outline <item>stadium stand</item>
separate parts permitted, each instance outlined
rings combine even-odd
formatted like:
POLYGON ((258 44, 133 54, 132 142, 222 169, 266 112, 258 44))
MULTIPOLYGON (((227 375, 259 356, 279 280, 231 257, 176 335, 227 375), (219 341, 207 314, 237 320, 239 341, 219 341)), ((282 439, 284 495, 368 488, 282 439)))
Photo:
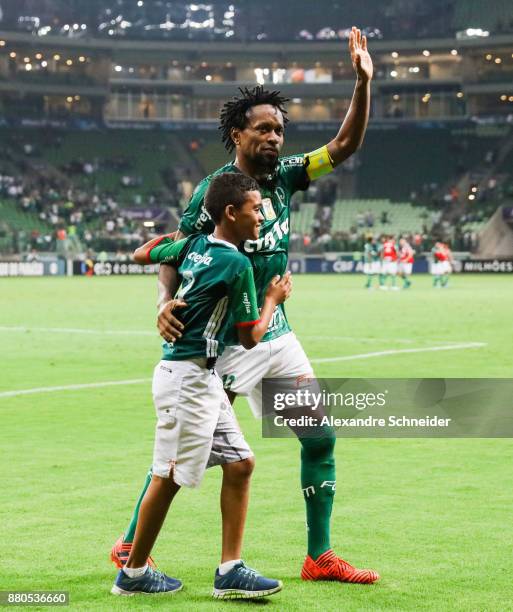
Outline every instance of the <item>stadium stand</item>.
POLYGON ((370 129, 360 155, 360 166, 358 172, 358 192, 361 197, 378 198, 386 194, 390 199, 399 201, 411 198, 412 191, 422 197, 422 186, 434 184, 438 187, 447 183, 484 160, 484 155, 486 151, 495 149, 502 135, 482 129, 470 130, 458 127, 450 128, 432 126, 424 127, 403 127, 393 126, 387 130, 376 130, 370 129))
POLYGON ((308 0, 297 1, 292 15, 288 3, 235 1, 201 5, 185 3, 180 11, 168 10, 167 4, 109 0, 87 2, 50 0, 44 3, 5 4, 0 45, 0 135, 4 144, 0 159, 1 190, 0 249, 11 252, 25 235, 27 244, 57 244, 56 232, 66 233, 67 244, 86 249, 128 249, 146 236, 147 228, 172 231, 198 180, 232 159, 223 149, 217 127, 220 106, 241 87, 262 84, 289 97, 284 156, 314 150, 332 139, 348 109, 354 85, 354 72, 345 50, 350 23, 359 23, 368 37, 374 64, 371 117, 363 147, 332 174, 295 197, 290 230, 306 248, 326 246, 332 238, 349 250, 364 232, 418 234, 428 240, 436 234, 472 247, 486 222, 499 206, 513 200, 513 147, 502 156, 513 121, 511 34, 513 30, 513 4, 507 0, 490 0, 484 13, 478 0, 392 0, 384 5, 368 0, 350 6, 332 2, 323 12, 312 12, 308 0), (490 31, 486 35, 468 31, 476 26, 490 31), (374 223, 362 222, 370 211, 374 223))
POLYGON ((425 208, 420 206, 414 207, 409 203, 393 203, 386 199, 359 199, 355 200, 338 200, 333 210, 332 231, 340 231, 347 230, 353 227, 376 235, 387 234, 400 234, 407 233, 424 232, 430 228, 430 212, 425 208))
MULTIPOLYGON (((184 207, 195 183, 203 176, 231 159, 221 147, 218 130, 167 132, 160 130, 102 130, 84 131, 3 129, 0 134, 8 145, 0 162, 2 175, 24 177, 24 192, 18 202, 4 192, 4 225, 29 236, 36 234, 46 236, 62 226, 86 245, 114 248, 117 233, 109 222, 121 216, 114 209, 145 206, 184 207), (78 220, 72 217, 73 206, 81 210, 78 220), (57 204, 56 217, 49 213, 57 204), (26 197, 38 202, 27 205, 26 197)), ((337 203, 328 212, 317 182, 292 214, 291 231, 301 235, 309 235, 315 244, 321 239, 327 243, 327 234, 372 232, 375 236, 384 233, 428 234, 437 221, 437 212, 447 207, 446 192, 459 176, 467 176, 470 168, 487 168, 485 156, 497 150, 504 137, 489 128, 451 127, 419 127, 394 125, 387 129, 370 129, 363 148, 351 163, 342 167, 327 180, 335 180, 337 203), (373 217, 372 227, 361 220, 370 211, 373 217)), ((314 149, 330 139, 332 131, 297 131, 291 128, 287 135, 285 154, 301 153, 314 149)), ((480 198, 469 213, 463 206, 458 232, 451 230, 450 238, 478 234, 489 215, 480 213, 483 203, 480 198)), ((141 234, 135 222, 124 223, 122 245, 135 244, 141 234)), ((507 177, 513 154, 510 150, 498 168, 499 176, 507 177)), ((476 241, 460 238, 465 245, 476 241)), ((5 250, 9 241, 4 239, 2 243, 5 250)))
POLYGON ((312 232, 312 227, 317 207, 316 203, 302 203, 300 206, 298 211, 291 211, 291 219, 290 223, 292 231, 304 234, 308 234, 312 232))

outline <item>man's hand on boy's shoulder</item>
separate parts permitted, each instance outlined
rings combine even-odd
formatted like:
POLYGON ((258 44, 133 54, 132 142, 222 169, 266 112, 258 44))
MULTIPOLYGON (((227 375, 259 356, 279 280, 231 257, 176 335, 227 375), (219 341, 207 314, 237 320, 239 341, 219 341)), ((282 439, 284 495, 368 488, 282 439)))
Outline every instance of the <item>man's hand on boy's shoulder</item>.
POLYGON ((160 305, 158 313, 157 327, 161 336, 168 342, 173 342, 182 336, 184 325, 173 314, 174 310, 187 306, 186 302, 180 299, 171 299, 160 305))

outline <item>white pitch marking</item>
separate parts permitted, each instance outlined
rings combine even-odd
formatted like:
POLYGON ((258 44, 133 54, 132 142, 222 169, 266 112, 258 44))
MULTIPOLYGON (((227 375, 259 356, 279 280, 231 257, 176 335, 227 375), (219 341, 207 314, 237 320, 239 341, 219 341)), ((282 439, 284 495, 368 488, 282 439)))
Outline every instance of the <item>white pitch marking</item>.
POLYGON ((476 342, 466 343, 450 345, 439 346, 419 348, 405 349, 390 350, 359 354, 336 357, 311 359, 311 363, 322 363, 357 360, 391 355, 416 353, 453 350, 457 350, 475 348, 481 348, 487 345, 486 343, 476 342))
MULTIPOLYGON (((157 332, 142 330, 109 330, 78 328, 29 327, 21 326, 0 326, 0 332, 38 332, 61 333, 71 333, 95 335, 124 335, 147 336, 157 337, 157 332)), ((387 338, 365 337, 335 336, 306 335, 299 334, 301 340, 320 340, 318 341, 331 340, 356 341, 368 343, 377 342, 391 342, 411 344, 420 341, 417 339, 397 338, 385 339, 387 338)), ((440 340, 431 338, 430 341, 434 341, 447 344, 451 344, 455 340, 440 340)))
MULTIPOLYGON (((470 343, 420 348, 391 350, 329 358, 310 359, 311 363, 323 363, 345 361, 357 360, 390 355, 451 350, 474 348, 483 348, 487 343, 474 342, 470 343)), ((151 379, 137 379, 118 381, 111 381, 96 383, 81 384, 64 386, 47 387, 10 391, 4 392, 0 392, 0 398, 11 397, 15 396, 49 392, 73 390, 78 390, 90 388, 97 388, 120 385, 125 385, 146 383, 152 380, 151 379)))
POLYGON ((110 381, 95 383, 79 384, 63 386, 45 387, 36 388, 2 392, 0 392, 0 398, 12 397, 22 395, 60 391, 76 390, 114 386, 121 385, 127 385, 147 383, 151 381, 151 378, 146 378, 142 379, 134 379, 115 381, 110 381))
POLYGON ((104 330, 96 329, 74 328, 61 328, 39 327, 28 327, 18 326, 16 327, 0 326, 0 331, 25 332, 40 332, 63 333, 92 334, 107 335, 143 335, 154 336, 158 335, 157 332, 138 330, 104 330))
MULTIPOLYGON (((321 340, 319 341, 332 340, 355 341, 366 343, 381 343, 385 342, 389 343, 412 344, 423 341, 418 339, 398 338, 365 337, 335 336, 315 336, 298 334, 299 340, 321 340)), ((447 340, 431 338, 424 340, 427 342, 435 342, 443 344, 451 344, 458 341, 456 340, 447 340)))

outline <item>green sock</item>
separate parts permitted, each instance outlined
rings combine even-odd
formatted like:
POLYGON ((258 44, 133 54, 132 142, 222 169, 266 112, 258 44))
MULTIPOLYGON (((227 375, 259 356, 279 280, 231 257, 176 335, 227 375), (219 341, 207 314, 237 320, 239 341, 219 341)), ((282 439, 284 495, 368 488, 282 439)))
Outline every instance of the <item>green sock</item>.
POLYGON ((385 278, 383 274, 380 274, 379 277, 379 285, 382 286, 384 285, 385 278))
POLYGON ((330 521, 335 491, 335 464, 334 455, 335 437, 330 429, 323 438, 300 438, 301 448, 301 484, 305 500, 306 508, 308 536, 308 553, 312 559, 316 559, 330 548, 330 521))
POLYGON ((366 288, 369 288, 370 287, 372 282, 372 278, 371 275, 367 275, 367 279, 366 288))
POLYGON ((448 275, 443 275, 441 278, 441 283, 442 287, 446 287, 448 283, 449 277, 448 275))
POLYGON ((152 479, 153 473, 151 467, 146 477, 143 489, 137 502, 128 528, 124 535, 123 542, 128 543, 132 543, 134 539, 138 518, 139 511, 142 500, 147 490, 152 479))
POLYGON ((437 286, 440 279, 441 278, 437 275, 435 275, 433 281, 433 287, 435 287, 437 286))

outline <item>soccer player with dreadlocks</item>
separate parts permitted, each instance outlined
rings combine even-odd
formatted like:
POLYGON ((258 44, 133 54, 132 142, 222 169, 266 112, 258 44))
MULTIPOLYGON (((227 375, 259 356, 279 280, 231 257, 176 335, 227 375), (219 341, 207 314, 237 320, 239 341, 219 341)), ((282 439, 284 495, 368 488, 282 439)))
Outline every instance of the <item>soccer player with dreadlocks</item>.
MULTIPOLYGON (((213 230, 213 223, 204 206, 204 195, 213 177, 223 173, 243 173, 257 180, 262 198, 263 219, 258 240, 246 240, 241 247, 252 263, 258 301, 261 305, 270 279, 286 272, 288 254, 290 201, 294 191, 307 189, 309 182, 329 172, 355 152, 362 143, 368 122, 370 102, 370 85, 373 69, 366 38, 353 26, 349 40, 349 48, 357 79, 349 110, 336 136, 324 146, 309 153, 280 158, 279 154, 283 144, 287 99, 262 87, 240 90, 241 95, 227 102, 221 112, 220 127, 224 144, 229 153, 235 151, 235 160, 225 165, 199 183, 180 222, 176 239, 199 232, 210 234, 213 230)), ((307 529, 307 554, 301 573, 302 580, 329 580, 369 584, 380 578, 375 571, 357 569, 336 555, 330 547, 330 523, 335 487, 334 435, 331 431, 319 438, 301 437, 301 483, 306 507, 307 529)), ((231 402, 238 395, 247 396, 254 414, 261 414, 261 382, 263 378, 305 379, 313 376, 312 367, 299 342, 291 330, 283 306, 279 305, 275 311, 267 332, 258 346, 248 353, 239 343, 235 334, 231 339, 225 336, 226 348, 216 365, 231 402)), ((217 449, 223 470, 221 497, 223 537, 223 571, 228 571, 230 563, 237 564, 242 535, 239 517, 245 516, 254 459, 248 456, 244 438, 225 435, 225 447, 217 449)), ((162 266, 159 275, 159 331, 166 341, 173 341, 182 325, 172 314, 176 282, 167 266, 162 266)), ((139 503, 128 530, 112 549, 111 558, 120 568, 129 556, 137 520, 139 503)), ((151 479, 150 471, 139 504, 151 479)))

